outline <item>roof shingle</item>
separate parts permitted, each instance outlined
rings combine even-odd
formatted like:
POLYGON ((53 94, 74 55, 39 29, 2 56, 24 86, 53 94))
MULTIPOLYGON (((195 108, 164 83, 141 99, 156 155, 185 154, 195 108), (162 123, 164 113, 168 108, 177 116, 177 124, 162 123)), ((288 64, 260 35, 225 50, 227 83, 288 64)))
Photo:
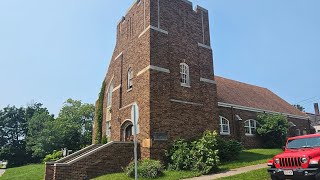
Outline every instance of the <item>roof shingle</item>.
POLYGON ((218 101, 221 102, 231 104, 260 109, 277 112, 284 113, 301 116, 306 116, 306 114, 297 109, 281 98, 269 90, 265 88, 260 87, 244 83, 228 79, 222 77, 216 76, 215 79, 217 83, 217 87, 218 101))

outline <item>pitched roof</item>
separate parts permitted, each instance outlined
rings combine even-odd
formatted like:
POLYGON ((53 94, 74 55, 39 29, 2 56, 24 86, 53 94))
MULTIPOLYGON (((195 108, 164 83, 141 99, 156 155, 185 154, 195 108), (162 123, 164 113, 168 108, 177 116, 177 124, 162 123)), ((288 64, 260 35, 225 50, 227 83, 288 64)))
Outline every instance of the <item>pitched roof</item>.
POLYGON ((237 105, 254 108, 271 111, 289 114, 301 116, 306 116, 306 114, 297 109, 281 98, 269 90, 265 88, 260 87, 244 83, 228 79, 222 77, 216 76, 215 78, 217 85, 218 102, 220 102, 237 105))

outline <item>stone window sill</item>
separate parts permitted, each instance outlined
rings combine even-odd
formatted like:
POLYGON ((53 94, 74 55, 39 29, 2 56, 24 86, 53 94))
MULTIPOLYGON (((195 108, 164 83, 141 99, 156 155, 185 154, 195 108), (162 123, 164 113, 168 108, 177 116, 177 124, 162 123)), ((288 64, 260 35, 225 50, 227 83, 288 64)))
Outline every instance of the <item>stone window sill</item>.
POLYGON ((257 135, 253 134, 245 134, 246 136, 251 137, 255 137, 257 135))
POLYGON ((230 136, 232 134, 228 133, 224 133, 220 132, 220 135, 225 136, 230 136))
POLYGON ((186 84, 181 84, 182 87, 191 88, 191 86, 186 84))

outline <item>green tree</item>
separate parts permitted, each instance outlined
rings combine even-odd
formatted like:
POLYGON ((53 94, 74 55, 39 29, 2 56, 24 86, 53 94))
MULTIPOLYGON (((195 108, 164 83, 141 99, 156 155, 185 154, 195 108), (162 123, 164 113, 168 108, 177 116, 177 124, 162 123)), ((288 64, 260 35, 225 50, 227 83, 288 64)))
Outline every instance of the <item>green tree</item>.
POLYGON ((55 150, 59 150, 63 148, 67 148, 75 151, 80 149, 85 146, 91 144, 93 115, 94 113, 94 106, 90 104, 86 104, 76 100, 68 99, 63 105, 62 109, 60 111, 59 115, 56 119, 45 109, 40 110, 35 112, 28 124, 29 129, 28 134, 28 147, 32 150, 32 154, 34 158, 43 159, 47 154, 51 154, 55 150))
POLYGON ((50 153, 54 150, 55 150, 57 146, 55 142, 59 137, 58 136, 59 134, 54 127, 54 119, 53 115, 50 115, 48 111, 37 111, 39 112, 35 112, 31 119, 28 122, 28 128, 27 145, 28 149, 32 151, 32 156, 39 161, 46 155, 50 153))
POLYGON ((62 132, 66 132, 69 136, 70 137, 66 137, 67 139, 66 147, 70 148, 74 148, 77 149, 85 146, 91 144, 92 138, 92 130, 94 115, 95 108, 93 104, 89 104, 83 103, 81 101, 70 99, 68 99, 64 104, 61 110, 57 119, 58 120, 60 124, 65 124, 65 127, 68 127, 62 132), (73 140, 69 138, 74 138, 78 140, 75 142, 79 144, 70 144, 69 140, 73 140))
POLYGON ((303 112, 305 112, 305 108, 302 106, 298 104, 293 105, 294 107, 303 112))
POLYGON ((25 140, 27 129, 27 124, 25 114, 25 108, 17 108, 14 106, 9 106, 0 111, 0 138, 1 136, 0 145, 1 146, 0 153, 0 159, 5 159, 9 161, 9 166, 17 166, 25 164, 28 159, 28 155, 26 151, 26 145, 25 140))
POLYGON ((286 117, 282 115, 266 114, 259 114, 258 117, 259 127, 257 128, 257 132, 262 139, 266 148, 278 148, 284 145, 285 141, 287 137, 288 129, 288 121, 286 117))

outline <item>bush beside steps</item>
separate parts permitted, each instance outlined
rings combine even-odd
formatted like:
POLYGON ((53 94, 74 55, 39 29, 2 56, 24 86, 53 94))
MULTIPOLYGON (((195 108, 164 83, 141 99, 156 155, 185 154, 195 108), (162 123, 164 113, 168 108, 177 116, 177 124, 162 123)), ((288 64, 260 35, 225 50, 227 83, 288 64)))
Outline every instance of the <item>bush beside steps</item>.
MULTIPOLYGON (((146 160, 142 160, 138 161, 138 176, 143 178, 147 178, 154 179, 162 176, 163 174, 164 168, 160 161, 155 160, 145 159, 146 160)), ((134 162, 131 162, 125 170, 125 173, 130 177, 135 177, 135 166, 134 162)))

